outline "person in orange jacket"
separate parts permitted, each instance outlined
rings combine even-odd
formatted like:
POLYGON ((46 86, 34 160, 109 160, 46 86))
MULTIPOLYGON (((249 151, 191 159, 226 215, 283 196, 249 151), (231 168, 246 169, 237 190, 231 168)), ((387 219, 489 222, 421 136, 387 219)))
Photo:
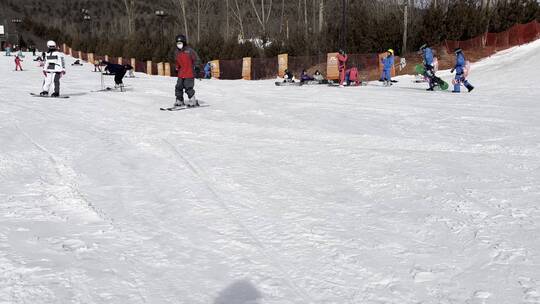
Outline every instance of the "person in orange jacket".
POLYGON ((16 67, 15 71, 18 71, 20 68, 20 71, 24 70, 22 68, 21 62, 22 62, 21 58, 18 55, 16 56, 14 62, 15 60, 16 67))
POLYGON ((348 58, 348 56, 343 49, 340 49, 338 55, 337 54, 338 63, 338 67, 340 82, 340 86, 343 86, 343 84, 345 80, 346 69, 346 65, 348 58))

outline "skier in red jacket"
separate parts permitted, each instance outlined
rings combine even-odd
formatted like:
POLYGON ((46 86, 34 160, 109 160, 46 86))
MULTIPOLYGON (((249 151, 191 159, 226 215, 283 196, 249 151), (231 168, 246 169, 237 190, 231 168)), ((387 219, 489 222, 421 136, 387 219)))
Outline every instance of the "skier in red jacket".
POLYGON ((175 88, 176 98, 175 107, 181 107, 186 105, 189 107, 195 107, 200 105, 195 97, 194 83, 195 85, 195 77, 200 73, 200 60, 196 52, 192 48, 187 45, 187 40, 185 35, 178 35, 176 38, 177 47, 176 58, 176 68, 178 75, 177 83, 175 88), (186 103, 184 103, 184 90, 190 100, 186 103))
POLYGON ((18 55, 17 55, 15 59, 16 68, 15 71, 19 70, 19 68, 21 72, 23 70, 22 67, 21 63, 22 61, 18 55))
POLYGON ((346 63, 348 59, 348 57, 344 50, 342 49, 340 49, 338 54, 337 56, 338 62, 338 66, 340 82, 340 86, 343 86, 343 84, 345 80, 346 67, 346 63))

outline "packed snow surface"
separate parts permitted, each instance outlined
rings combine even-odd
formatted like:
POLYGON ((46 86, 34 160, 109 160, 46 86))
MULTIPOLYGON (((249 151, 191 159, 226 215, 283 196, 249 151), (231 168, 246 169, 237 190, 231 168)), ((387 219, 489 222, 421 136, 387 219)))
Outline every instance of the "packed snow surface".
MULTIPOLYGON (((160 112, 158 108, 173 104, 175 78, 138 76, 124 81, 131 86, 127 92, 90 92, 100 88, 100 75, 90 65, 69 67, 61 88, 71 99, 34 98, 29 93, 39 93, 43 75, 28 55, 23 63, 25 72, 14 72, 13 57, 0 56, 0 303, 208 303, 212 304, 361 303, 540 303, 540 93, 539 89, 540 45, 539 41, 497 54, 474 65, 469 81, 477 88, 471 93, 425 92, 426 84, 413 83, 413 76, 399 77, 396 85, 387 89, 376 81, 365 87, 339 89, 325 86, 275 87, 272 81, 196 81, 197 95, 208 107, 176 112, 160 112)), ((449 82, 452 75, 444 70, 440 75, 449 82)), ((105 77, 106 84, 112 85, 112 77, 105 77)))

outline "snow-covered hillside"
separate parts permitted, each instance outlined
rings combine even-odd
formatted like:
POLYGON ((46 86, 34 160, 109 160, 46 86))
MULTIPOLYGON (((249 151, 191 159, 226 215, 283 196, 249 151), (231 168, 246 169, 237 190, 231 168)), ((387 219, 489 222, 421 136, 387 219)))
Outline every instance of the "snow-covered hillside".
MULTIPOLYGON (((412 76, 400 77, 397 85, 387 89, 376 83, 357 88, 305 87, 275 87, 272 81, 196 81, 197 95, 211 106, 178 112, 161 112, 158 107, 173 105, 175 78, 140 76, 125 81, 132 86, 128 92, 90 92, 100 88, 100 77, 91 66, 69 67, 61 88, 71 99, 32 98, 28 92, 39 92, 43 75, 29 57, 23 64, 27 71, 13 72, 13 57, 0 57, 0 303, 209 303, 213 304, 358 303, 540 303, 540 93, 539 89, 540 41, 500 53, 474 65, 470 80, 477 89, 471 93, 425 92, 426 85, 413 83, 412 76)), ((439 73, 447 80, 452 76, 447 72, 439 73)))

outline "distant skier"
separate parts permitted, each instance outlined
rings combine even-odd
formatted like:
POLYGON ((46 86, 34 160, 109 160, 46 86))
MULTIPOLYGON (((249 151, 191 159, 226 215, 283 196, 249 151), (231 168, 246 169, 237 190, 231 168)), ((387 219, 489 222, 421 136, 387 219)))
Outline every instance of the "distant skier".
POLYGON ((45 78, 42 91, 40 94, 42 96, 48 96, 51 85, 53 85, 54 91, 51 97, 59 97, 60 89, 60 79, 65 73, 65 58, 64 54, 58 51, 56 45, 57 44, 51 40, 47 42, 48 51, 46 52, 43 72, 46 78, 45 78))
POLYGON ((16 68, 15 66, 15 71, 18 71, 20 68, 20 71, 23 71, 22 64, 21 66, 22 59, 17 55, 15 58, 14 63, 15 61, 16 68))
POLYGON ((384 57, 381 61, 383 65, 383 72, 381 78, 384 82, 384 86, 391 86, 392 84, 391 73, 392 69, 394 66, 394 53, 393 49, 389 49, 385 58, 384 57))
POLYGON ((204 71, 205 75, 204 78, 207 79, 211 79, 212 66, 211 62, 207 62, 204 67, 204 71))
POLYGON ((421 46, 420 51, 422 54, 424 65, 425 72, 425 76, 427 77, 429 84, 429 88, 426 90, 430 91, 434 90, 435 83, 434 79, 435 75, 434 66, 434 58, 432 49, 426 44, 425 44, 421 46))
POLYGON ((468 81, 466 78, 467 77, 466 72, 466 68, 467 62, 461 48, 455 48, 454 52, 456 56, 456 62, 455 66, 451 71, 451 73, 456 72, 455 79, 453 80, 454 88, 453 93, 460 93, 461 82, 468 90, 470 93, 474 88, 468 81))
POLYGON ((102 61, 98 59, 94 61, 94 72, 102 72, 102 71, 101 67, 102 61))
POLYGON ((338 55, 337 54, 338 63, 338 67, 340 83, 340 86, 343 86, 344 80, 345 82, 346 64, 348 59, 348 55, 346 53, 343 49, 340 49, 338 55))
POLYGON ((120 88, 124 87, 123 80, 124 77, 128 69, 134 69, 129 65, 124 65, 116 64, 104 61, 103 60, 100 64, 105 65, 104 71, 115 76, 114 78, 115 84, 115 88, 120 88))
POLYGON ((174 105, 176 107, 184 106, 184 91, 187 95, 189 100, 187 104, 188 107, 200 106, 195 96, 195 92, 194 88, 195 82, 195 76, 199 74, 200 70, 200 60, 198 55, 187 43, 187 37, 181 34, 176 36, 176 44, 177 48, 176 53, 176 68, 178 75, 177 83, 175 89, 176 101, 174 105))

